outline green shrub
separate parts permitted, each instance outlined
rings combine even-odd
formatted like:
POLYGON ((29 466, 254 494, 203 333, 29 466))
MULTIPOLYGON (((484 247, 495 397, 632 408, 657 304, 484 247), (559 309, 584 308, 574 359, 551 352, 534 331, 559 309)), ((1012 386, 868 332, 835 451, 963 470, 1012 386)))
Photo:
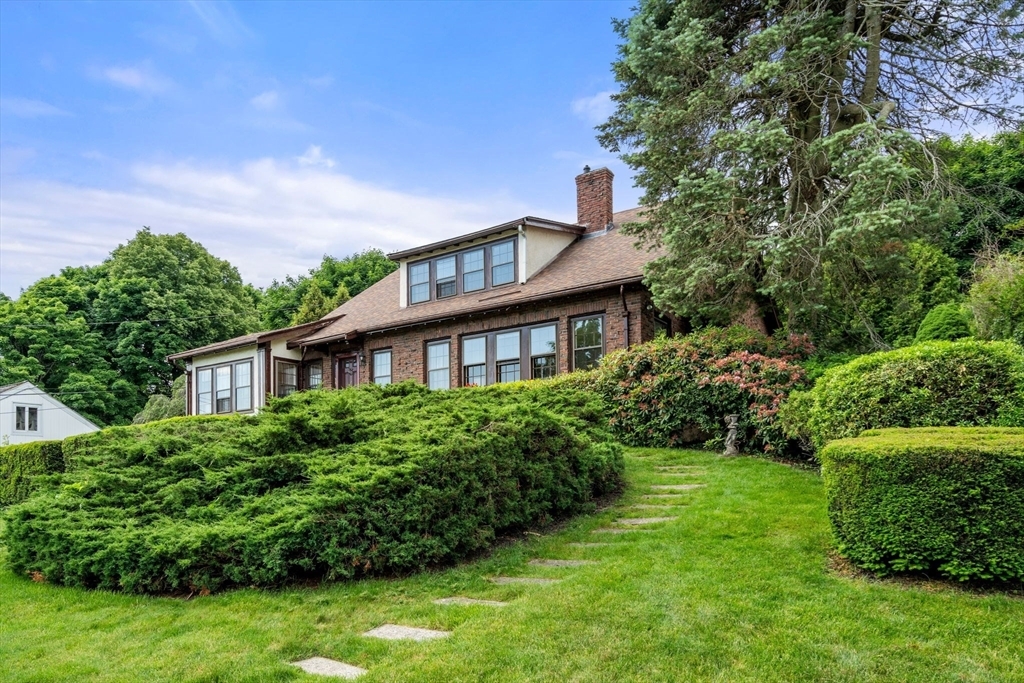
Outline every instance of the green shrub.
POLYGON ((610 354, 602 360, 595 382, 610 407, 613 427, 620 438, 631 445, 658 447, 681 445, 723 436, 725 415, 738 414, 745 446, 777 452, 786 446, 786 440, 776 419, 779 406, 792 389, 804 385, 804 371, 795 361, 805 358, 814 349, 804 337, 771 338, 744 327, 724 329, 713 328, 689 335, 658 339, 610 354))
POLYGON ((500 534, 591 508, 591 498, 619 487, 623 465, 620 447, 609 439, 600 401, 591 393, 523 385, 436 392, 407 384, 340 391, 305 392, 275 401, 259 415, 216 418, 180 418, 99 432, 73 439, 67 454, 74 467, 4 514, 9 562, 18 571, 39 571, 52 583, 140 592, 214 590, 235 585, 271 586, 302 578, 348 578, 370 573, 404 572, 451 561, 489 547, 500 534))
POLYGON ((1024 255, 1003 254, 990 260, 979 269, 969 294, 968 305, 972 312, 979 338, 1013 340, 1024 346, 1024 255))
POLYGON ((867 431, 859 437, 830 442, 820 453, 830 519, 840 553, 858 565, 881 574, 906 571, 934 571, 953 579, 1024 580, 1024 429, 996 428, 922 428, 867 431))
POLYGON ((32 492, 37 477, 50 473, 63 471, 64 467, 60 441, 36 441, 0 447, 0 506, 7 505, 24 500, 32 492))
POLYGON ((960 304, 956 303, 945 303, 932 308, 925 317, 918 328, 914 342, 919 343, 930 341, 952 341, 972 336, 968 318, 960 304))
POLYGON ((834 439, 857 436, 862 430, 891 427, 953 426, 1024 426, 1024 349, 1013 343, 964 340, 952 342, 930 342, 892 351, 866 355, 828 371, 817 381, 811 392, 813 404, 805 413, 810 417, 806 429, 817 449, 834 439))

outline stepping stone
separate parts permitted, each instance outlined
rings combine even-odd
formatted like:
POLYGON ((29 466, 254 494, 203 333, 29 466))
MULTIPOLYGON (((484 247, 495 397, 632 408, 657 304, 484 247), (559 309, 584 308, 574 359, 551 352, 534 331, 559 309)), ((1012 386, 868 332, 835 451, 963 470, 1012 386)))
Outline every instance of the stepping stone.
POLYGON ((682 504, 678 505, 666 505, 644 504, 629 505, 629 509, 647 509, 670 510, 683 506, 682 504))
POLYGON ((701 472, 684 472, 666 471, 662 471, 662 472, 655 473, 659 476, 692 477, 703 476, 707 473, 701 472))
POLYGON ((566 544, 572 547, 583 548, 608 547, 614 544, 607 543, 595 543, 577 542, 566 544))
POLYGON ((674 485, 653 485, 650 487, 654 490, 691 490, 704 487, 704 484, 676 484, 674 485))
POLYGON ((662 466, 655 466, 655 470, 667 470, 696 469, 700 469, 700 466, 692 465, 666 465, 662 466))
POLYGON ((388 640, 407 640, 422 641, 445 638, 451 635, 451 632, 389 624, 385 624, 362 634, 363 636, 372 637, 388 640))
POLYGON ((556 567, 562 568, 565 567, 575 567, 598 564, 598 562, 586 560, 569 560, 547 559, 535 559, 529 561, 529 565, 533 566, 556 567))
POLYGON ((666 499, 687 500, 687 498, 681 494, 647 494, 642 496, 643 499, 666 499))
POLYGON ((557 583, 561 580, 553 579, 529 577, 492 577, 487 579, 490 582, 499 585, 520 584, 547 585, 557 583))
POLYGON ((495 607, 504 607, 510 603, 497 601, 475 599, 457 596, 458 597, 451 597, 438 599, 433 601, 434 604, 443 605, 475 606, 475 605, 495 607))
POLYGON ((619 534, 639 532, 648 532, 653 531, 648 529, 633 529, 611 528, 601 528, 590 531, 592 533, 598 533, 619 534))
POLYGON ((616 520, 616 523, 627 525, 643 525, 671 521, 678 519, 677 517, 651 517, 649 518, 621 518, 616 520))
POLYGON ((313 657, 308 659, 291 663, 297 667, 310 674, 347 679, 354 679, 366 673, 367 670, 341 662, 322 657, 313 657))

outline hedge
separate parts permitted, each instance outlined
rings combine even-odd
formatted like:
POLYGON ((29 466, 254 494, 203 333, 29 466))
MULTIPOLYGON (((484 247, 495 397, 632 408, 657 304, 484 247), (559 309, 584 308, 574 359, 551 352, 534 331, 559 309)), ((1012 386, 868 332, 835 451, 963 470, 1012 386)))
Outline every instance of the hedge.
POLYGON ((895 572, 914 571, 936 572, 948 578, 1014 581, 1024 580, 1024 428, 918 428, 865 431, 860 437, 830 442, 820 453, 829 514, 839 552, 859 566, 883 575, 895 572))
POLYGON ((1024 426, 1024 349, 1012 342, 985 342, 973 340, 935 341, 895 350, 862 356, 844 365, 830 369, 817 381, 796 417, 807 420, 803 427, 786 427, 790 433, 804 431, 819 450, 830 440, 856 436, 864 430, 893 427, 956 426, 1024 426))
POLYGON ((33 491, 35 479, 44 474, 64 471, 64 464, 60 441, 36 441, 0 447, 0 507, 24 500, 33 491))
POLYGON ((111 429, 74 439, 75 467, 4 513, 9 562, 19 572, 37 571, 53 583, 145 593, 215 590, 233 586, 272 586, 306 578, 354 578, 365 574, 407 572, 454 560, 488 548, 499 535, 593 508, 592 498, 620 487, 623 467, 621 448, 610 439, 598 399, 590 393, 517 385, 432 393, 413 384, 335 391, 305 392, 275 401, 258 415, 211 419, 180 418, 138 426, 111 429))

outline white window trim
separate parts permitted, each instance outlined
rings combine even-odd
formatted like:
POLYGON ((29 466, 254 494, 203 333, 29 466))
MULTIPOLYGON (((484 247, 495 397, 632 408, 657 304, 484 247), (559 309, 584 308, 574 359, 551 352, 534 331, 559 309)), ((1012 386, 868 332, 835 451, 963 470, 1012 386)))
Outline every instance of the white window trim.
POLYGON ((41 413, 43 409, 41 404, 13 403, 12 420, 12 434, 25 435, 33 435, 42 433, 42 418, 41 413), (17 413, 19 407, 25 408, 25 419, 26 429, 17 430, 17 413), (29 410, 34 408, 36 411, 36 429, 32 430, 28 429, 29 419, 29 410))

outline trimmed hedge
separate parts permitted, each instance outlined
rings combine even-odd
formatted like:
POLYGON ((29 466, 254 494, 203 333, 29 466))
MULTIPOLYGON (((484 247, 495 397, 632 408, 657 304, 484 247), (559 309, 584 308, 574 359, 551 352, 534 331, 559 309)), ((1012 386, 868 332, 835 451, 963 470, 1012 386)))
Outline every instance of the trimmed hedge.
POLYGON ((1024 428, 916 428, 867 431, 859 437, 830 442, 820 453, 830 519, 840 553, 857 565, 881 574, 906 571, 933 571, 951 579, 1024 580, 1024 428))
POLYGON ((591 498, 620 487, 623 468, 621 448, 610 439, 599 400, 592 393, 531 386, 503 386, 441 392, 404 384, 339 391, 305 392, 275 401, 256 417, 181 418, 76 437, 69 451, 75 467, 63 475, 51 477, 34 496, 4 512, 9 562, 17 572, 38 571, 53 583, 145 593, 222 589, 231 586, 270 586, 305 578, 350 578, 371 573, 405 572, 461 558, 489 547, 500 534, 592 508, 591 498))
POLYGON ((895 427, 954 426, 1024 426, 1024 349, 1012 342, 985 342, 972 340, 935 341, 895 350, 862 356, 844 365, 830 369, 818 380, 794 418, 807 420, 806 427, 786 425, 790 434, 805 432, 818 449, 833 439, 853 437, 868 429, 895 427))
POLYGON ((36 477, 50 473, 64 471, 63 455, 60 441, 36 441, 0 447, 0 507, 25 500, 33 490, 36 477))

